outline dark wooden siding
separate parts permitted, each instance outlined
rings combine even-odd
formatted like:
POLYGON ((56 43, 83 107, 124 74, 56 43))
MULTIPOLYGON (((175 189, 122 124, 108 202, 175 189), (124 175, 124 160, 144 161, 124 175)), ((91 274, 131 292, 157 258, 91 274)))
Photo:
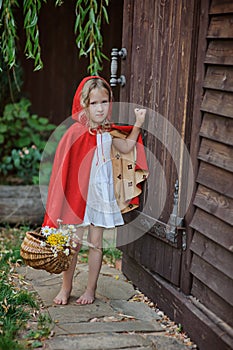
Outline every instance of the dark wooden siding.
POLYGON ((233 235, 233 115, 233 1, 212 0, 209 11, 209 27, 207 37, 208 45, 205 60, 206 73, 203 85, 204 93, 201 109, 203 117, 199 134, 201 141, 198 155, 199 163, 199 169, 197 179, 198 186, 194 202, 196 209, 190 226, 195 230, 191 245, 193 256, 190 270, 193 276, 191 294, 197 298, 210 310, 229 325, 233 326, 232 316, 233 312, 233 272, 232 267, 233 235))

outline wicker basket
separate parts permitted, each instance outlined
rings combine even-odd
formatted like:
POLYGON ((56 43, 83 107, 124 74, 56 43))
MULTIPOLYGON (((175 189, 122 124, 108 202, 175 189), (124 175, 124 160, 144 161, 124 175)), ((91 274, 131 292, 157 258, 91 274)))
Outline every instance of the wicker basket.
POLYGON ((41 242, 46 240, 42 235, 35 232, 27 232, 21 245, 20 254, 24 261, 26 265, 28 265, 36 269, 40 269, 45 270, 51 273, 58 274, 68 269, 70 265, 73 258, 74 252, 71 248, 70 253, 68 256, 63 252, 61 251, 58 252, 57 257, 55 257, 49 245, 41 246, 41 242))

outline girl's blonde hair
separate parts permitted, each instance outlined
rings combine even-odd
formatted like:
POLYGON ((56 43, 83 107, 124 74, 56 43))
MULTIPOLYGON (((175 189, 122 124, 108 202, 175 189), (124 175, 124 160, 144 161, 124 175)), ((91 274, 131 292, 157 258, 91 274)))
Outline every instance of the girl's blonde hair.
POLYGON ((94 89, 96 88, 103 89, 107 90, 109 97, 109 102, 112 101, 112 92, 110 86, 103 80, 99 78, 95 78, 88 80, 84 85, 81 94, 80 99, 80 103, 83 108, 87 108, 89 106, 90 98, 90 92, 94 89))

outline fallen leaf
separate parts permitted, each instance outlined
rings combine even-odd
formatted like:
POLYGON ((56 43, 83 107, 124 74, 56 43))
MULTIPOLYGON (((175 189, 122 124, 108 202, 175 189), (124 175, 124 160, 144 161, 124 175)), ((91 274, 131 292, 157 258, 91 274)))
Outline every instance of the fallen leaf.
POLYGON ((114 316, 105 316, 103 319, 104 322, 117 322, 120 320, 118 319, 114 316))

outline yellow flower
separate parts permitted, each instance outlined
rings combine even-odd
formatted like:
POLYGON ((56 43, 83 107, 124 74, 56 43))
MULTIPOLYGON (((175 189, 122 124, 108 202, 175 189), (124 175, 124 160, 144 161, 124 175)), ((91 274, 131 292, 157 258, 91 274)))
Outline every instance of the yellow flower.
POLYGON ((71 240, 76 226, 72 225, 62 226, 61 224, 62 220, 58 219, 57 221, 59 222, 59 227, 55 228, 47 226, 43 227, 41 231, 42 235, 46 238, 45 242, 41 242, 41 246, 48 244, 55 257, 58 256, 58 251, 62 251, 68 256, 70 253, 70 249, 72 242, 71 240))
POLYGON ((60 233, 54 233, 48 236, 46 242, 52 247, 56 247, 61 250, 63 250, 63 246, 66 244, 67 240, 68 237, 64 236, 59 232, 60 233))

